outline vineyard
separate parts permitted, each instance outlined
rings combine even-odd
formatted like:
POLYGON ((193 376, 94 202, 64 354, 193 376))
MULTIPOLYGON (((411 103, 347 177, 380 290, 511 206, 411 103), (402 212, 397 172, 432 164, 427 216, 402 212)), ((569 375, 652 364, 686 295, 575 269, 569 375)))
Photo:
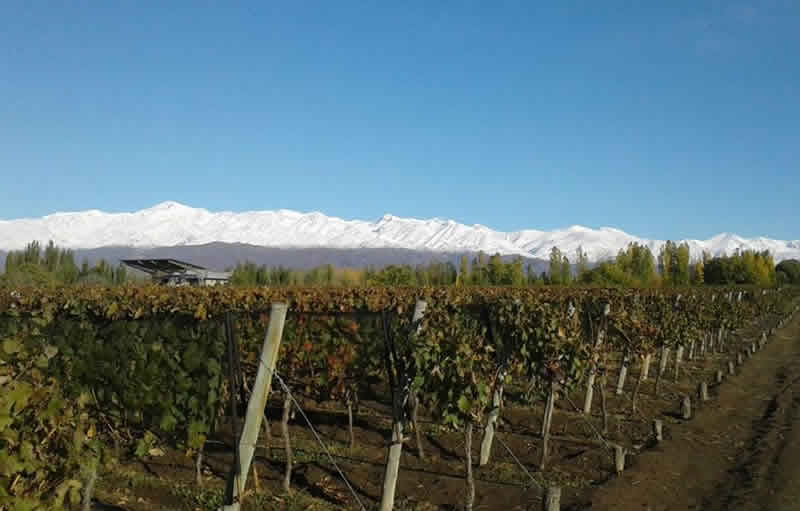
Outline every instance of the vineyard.
POLYGON ((229 470, 239 462, 235 454, 274 303, 288 305, 274 377, 254 463, 241 498, 243 509, 382 509, 526 509, 563 492, 563 500, 624 470, 627 459, 657 443, 672 425, 688 419, 718 385, 759 349, 796 309, 797 292, 792 289, 721 288, 651 289, 513 288, 171 288, 149 287, 0 290, 0 510, 76 508, 91 498, 126 509, 154 509, 152 502, 129 500, 113 491, 131 466, 147 465, 152 481, 148 482, 161 507, 172 509, 218 509, 230 489, 229 470), (675 416, 663 416, 664 403, 674 404, 675 416))

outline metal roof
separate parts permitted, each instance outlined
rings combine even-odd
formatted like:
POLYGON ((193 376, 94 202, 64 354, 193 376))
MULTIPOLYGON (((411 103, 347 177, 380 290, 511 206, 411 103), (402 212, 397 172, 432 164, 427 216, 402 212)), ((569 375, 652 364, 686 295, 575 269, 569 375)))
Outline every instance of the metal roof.
POLYGON ((161 273, 169 273, 184 272, 190 270, 206 270, 206 268, 186 262, 174 259, 128 259, 126 260, 121 260, 121 262, 133 268, 150 274, 161 273))

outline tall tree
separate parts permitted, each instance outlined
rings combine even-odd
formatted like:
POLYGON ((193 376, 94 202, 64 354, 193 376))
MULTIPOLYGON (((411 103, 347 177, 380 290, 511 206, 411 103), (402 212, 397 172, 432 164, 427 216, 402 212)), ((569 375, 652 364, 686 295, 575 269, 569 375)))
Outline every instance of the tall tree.
POLYGON ((504 283, 504 278, 505 268, 499 252, 490 257, 487 270, 488 270, 488 283, 491 285, 500 285, 504 283))
POLYGON ((562 284, 562 265, 563 263, 561 251, 554 245, 551 250, 549 261, 549 269, 550 283, 556 285, 562 284))
POLYGON ((457 283, 460 285, 469 285, 469 267, 468 260, 466 255, 461 255, 460 262, 457 279, 457 283))
POLYGON ((565 285, 570 284, 572 279, 570 262, 566 254, 562 254, 561 271, 561 283, 565 285))
POLYGON ((586 253, 580 244, 576 250, 576 264, 577 280, 582 281, 585 275, 588 271, 588 258, 586 253))
POLYGON ((522 258, 518 256, 510 263, 509 268, 507 273, 510 285, 515 286, 522 286, 524 283, 525 278, 524 278, 522 258))

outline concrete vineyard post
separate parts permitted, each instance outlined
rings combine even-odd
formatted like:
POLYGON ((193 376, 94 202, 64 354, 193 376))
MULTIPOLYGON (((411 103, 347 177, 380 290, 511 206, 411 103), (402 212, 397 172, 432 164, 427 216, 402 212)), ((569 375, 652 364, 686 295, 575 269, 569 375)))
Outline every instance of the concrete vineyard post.
POLYGON ((659 363, 659 376, 663 376, 666 370, 668 362, 669 355, 671 350, 668 346, 662 347, 662 352, 661 357, 659 363))
MULTIPOLYGON (((403 426, 401 421, 393 422, 391 439, 384 478, 380 507, 380 511, 390 511, 393 509, 396 486, 403 443, 403 426)), ((415 324, 421 319, 427 306, 425 301, 420 300, 416 302, 412 320, 415 324)))
POLYGON ((488 462, 490 457, 494 433, 496 428, 496 424, 499 418, 503 389, 504 374, 502 372, 498 377, 498 381, 494 390, 492 400, 492 407, 489 413, 481 445, 479 462, 479 466, 485 466, 488 462))
POLYGON ((91 511, 92 507, 92 502, 94 490, 98 475, 98 467, 99 461, 96 457, 90 461, 90 465, 86 481, 82 483, 84 484, 83 490, 82 511, 91 511))
POLYGON ((615 466, 617 475, 619 475, 624 471, 625 467, 625 462, 626 450, 622 445, 615 444, 614 448, 615 466))
POLYGON ((642 384, 645 380, 647 376, 645 371, 646 369, 646 365, 645 363, 648 359, 649 355, 645 355, 642 359, 642 367, 640 371, 639 376, 635 385, 631 399, 631 408, 633 413, 637 412, 636 411, 636 401, 642 384))
POLYGON ((716 370, 715 375, 715 383, 717 384, 721 384, 723 380, 723 371, 721 370, 716 370))
POLYGON ((657 395, 659 389, 661 380, 666 370, 668 359, 670 352, 670 348, 664 345, 661 350, 661 356, 660 356, 658 372, 656 376, 655 388, 655 392, 657 395))
POLYGON ((699 399, 701 402, 705 402, 709 400, 708 389, 707 383, 705 382, 700 382, 698 388, 698 395, 699 399))
POLYGON ((659 443, 663 441, 663 421, 660 419, 654 419, 652 424, 653 428, 653 432, 656 442, 659 443))
POLYGON ((681 417, 685 420, 689 420, 691 417, 691 398, 687 395, 682 398, 681 403, 681 417))
POLYGON ((649 376, 649 371, 652 358, 652 353, 648 353, 644 355, 642 362, 642 366, 641 373, 643 381, 647 380, 649 376))
POLYGON ((674 380, 677 382, 679 379, 680 367, 682 362, 682 358, 684 350, 683 344, 680 344, 676 350, 676 356, 674 376, 674 380))
POLYGON ((561 488, 557 486, 549 486, 546 491, 545 497, 542 502, 542 511, 560 511, 560 506, 561 488))
POLYGON ((233 504, 223 506, 223 511, 238 511, 240 507, 240 494, 244 491, 246 480, 257 444, 258 434, 260 430, 278 356, 288 305, 281 303, 274 303, 271 307, 269 322, 260 357, 260 362, 252 392, 248 404, 246 418, 238 446, 240 465, 238 474, 233 486, 233 504))
POLYGON ((729 360, 728 363, 728 372, 730 376, 736 375, 735 374, 735 369, 734 362, 731 360, 729 360))
POLYGON ((623 392, 625 382, 631 357, 627 351, 623 358, 622 364, 620 368, 618 379, 615 394, 620 396, 623 392))

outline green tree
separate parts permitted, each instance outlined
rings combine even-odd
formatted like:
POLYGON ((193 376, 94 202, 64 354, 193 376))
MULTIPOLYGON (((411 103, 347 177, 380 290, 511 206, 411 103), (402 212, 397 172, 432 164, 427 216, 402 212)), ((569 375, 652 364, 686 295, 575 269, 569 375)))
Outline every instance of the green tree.
POLYGON ((570 262, 568 258, 565 254, 562 254, 561 269, 561 275, 560 279, 562 284, 567 285, 571 283, 572 279, 570 262))
POLYGON ((525 283, 525 278, 523 270, 523 263, 521 257, 517 256, 509 265, 507 273, 510 286, 521 286, 525 283))
POLYGON ((695 285, 703 285, 705 281, 704 280, 704 264, 702 260, 698 260, 694 265, 693 270, 693 279, 692 283, 695 285))
POLYGON ((674 258, 671 258, 671 262, 675 266, 673 271, 675 284, 682 285, 688 285, 690 281, 690 274, 689 270, 690 258, 690 249, 687 243, 685 241, 675 248, 674 258))
POLYGON ((502 285, 505 281, 505 267, 500 255, 497 253, 490 257, 488 265, 488 283, 491 285, 502 285))
POLYGON ((800 284, 800 262, 796 259, 788 259, 780 262, 776 267, 776 279, 779 284, 788 284, 795 285, 800 284))
POLYGON ((467 285, 470 283, 469 280, 469 265, 468 260, 466 255, 462 255, 460 259, 460 263, 458 272, 457 283, 460 285, 467 285))
POLYGON ((588 264, 588 258, 586 253, 583 249, 581 245, 576 250, 576 271, 577 275, 576 277, 578 281, 582 281, 585 274, 589 271, 588 264))
POLYGON ((563 265, 563 259, 561 251, 554 245, 551 250, 549 262, 549 268, 550 284, 559 285, 563 283, 562 279, 563 275, 562 269, 563 265))

